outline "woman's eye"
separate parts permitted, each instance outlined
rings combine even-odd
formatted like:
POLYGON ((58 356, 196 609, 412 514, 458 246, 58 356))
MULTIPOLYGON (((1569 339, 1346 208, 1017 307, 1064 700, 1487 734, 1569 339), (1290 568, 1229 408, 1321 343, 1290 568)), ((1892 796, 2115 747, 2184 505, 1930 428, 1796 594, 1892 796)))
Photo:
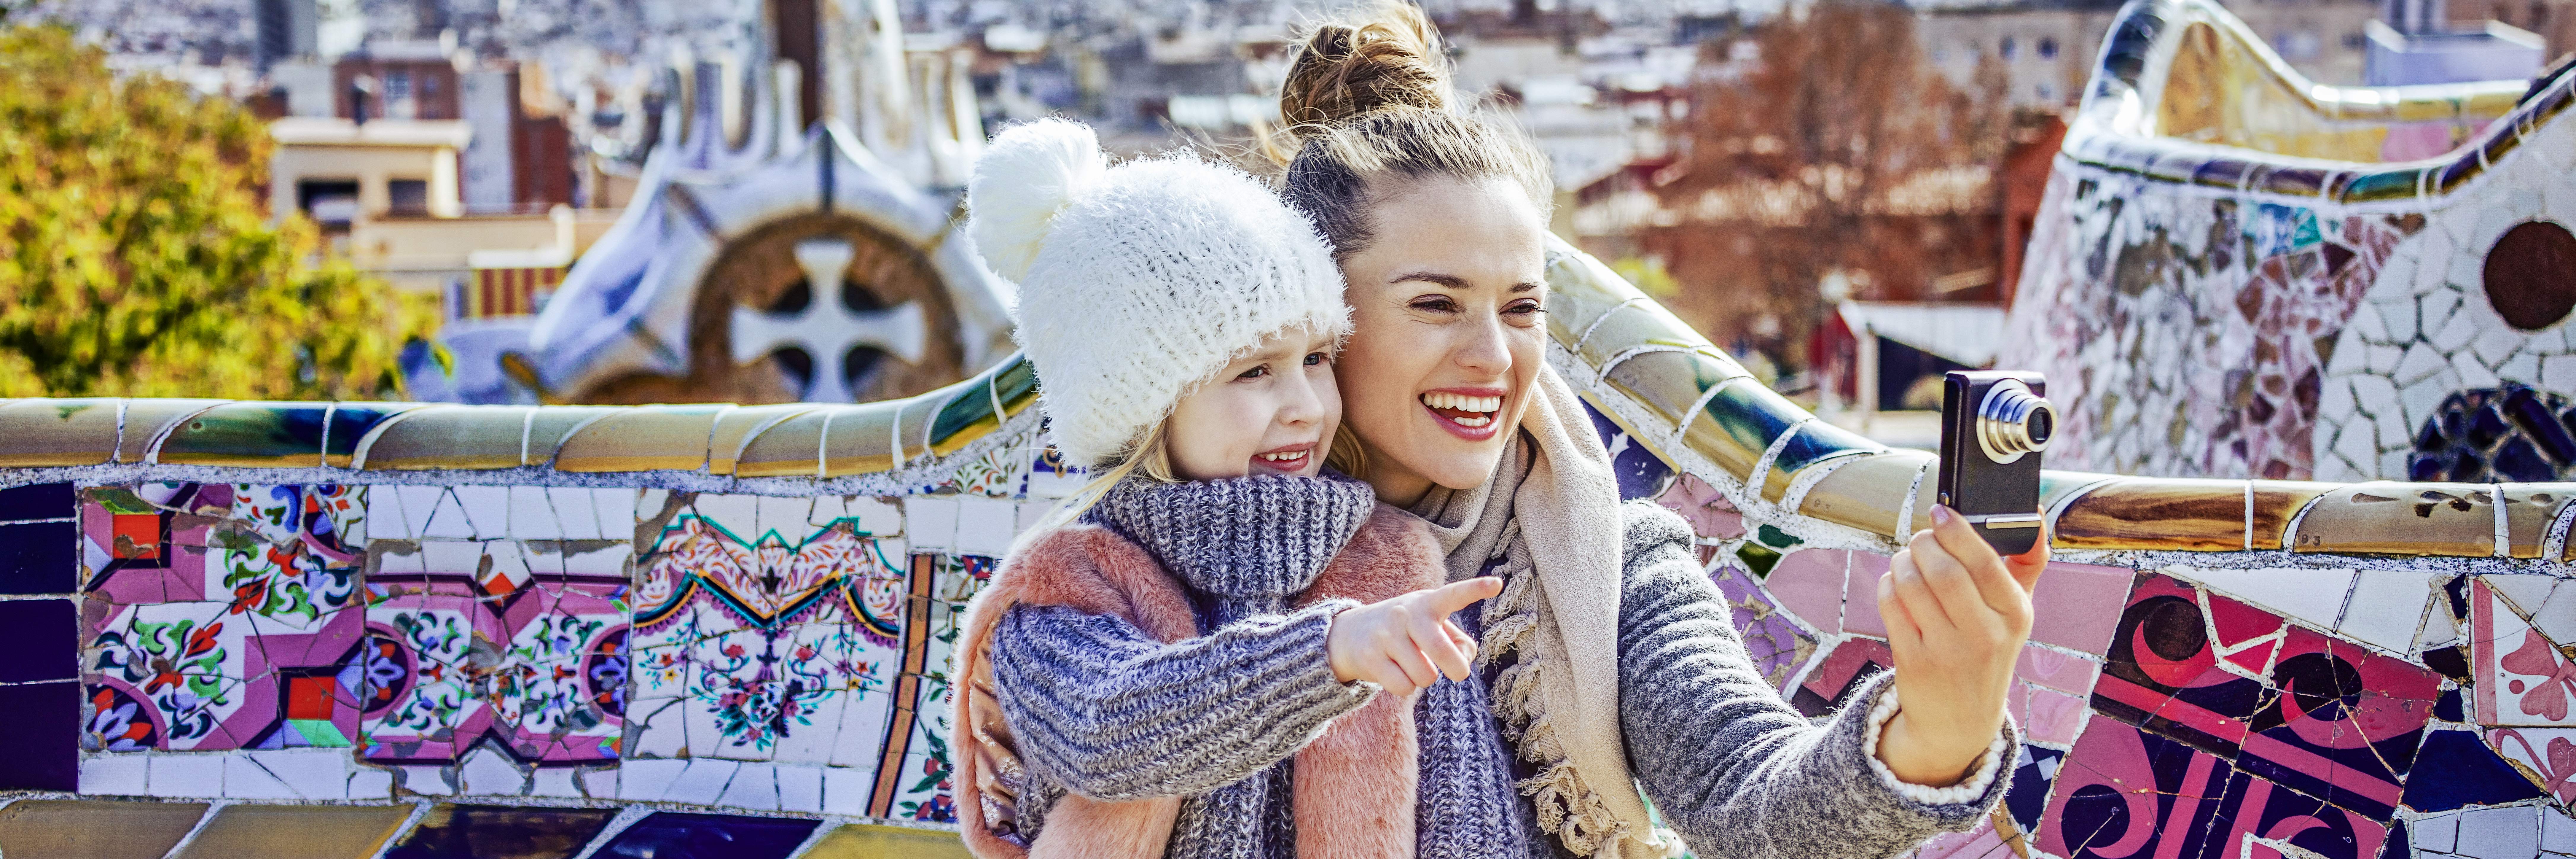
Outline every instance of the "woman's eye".
POLYGON ((1444 296, 1428 296, 1417 299, 1410 304, 1411 308, 1418 311, 1438 313, 1451 313, 1457 311, 1458 306, 1454 301, 1444 296))
POLYGON ((1328 358, 1323 352, 1316 352, 1306 355, 1303 362, 1307 366, 1318 366, 1327 362, 1328 358))
POLYGON ((1506 312, 1518 315, 1532 315, 1544 313, 1543 307, 1539 303, 1532 301, 1514 303, 1507 308, 1506 312))

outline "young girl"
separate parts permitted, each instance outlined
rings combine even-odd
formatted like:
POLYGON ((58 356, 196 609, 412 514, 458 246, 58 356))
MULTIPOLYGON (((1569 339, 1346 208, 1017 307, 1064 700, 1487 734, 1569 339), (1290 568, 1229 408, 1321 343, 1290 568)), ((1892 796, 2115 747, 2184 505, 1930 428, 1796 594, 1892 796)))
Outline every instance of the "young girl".
POLYGON ((971 609, 960 653, 956 723, 968 737, 958 773, 978 794, 962 805, 964 842, 980 857, 1388 857, 1413 855, 1417 766, 1413 693, 1443 677, 1465 679, 1475 646, 1447 617, 1501 588, 1492 577, 1447 584, 1440 548, 1423 521, 1377 502, 1371 486, 1322 469, 1341 417, 1330 358, 1349 327, 1338 266, 1313 227, 1243 172, 1179 156, 1107 165, 1087 127, 1050 119, 1005 130, 979 161, 968 192, 976 243, 996 272, 1021 283, 1017 337, 1040 377, 1040 405, 1059 451, 1101 475, 1051 523, 1024 537, 971 609))

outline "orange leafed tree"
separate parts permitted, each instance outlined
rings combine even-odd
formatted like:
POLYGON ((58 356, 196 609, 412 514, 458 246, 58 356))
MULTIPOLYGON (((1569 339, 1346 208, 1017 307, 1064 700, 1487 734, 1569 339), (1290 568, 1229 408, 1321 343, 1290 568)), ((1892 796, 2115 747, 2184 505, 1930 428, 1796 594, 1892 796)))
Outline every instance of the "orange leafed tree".
POLYGON ((1860 0, 1825 0, 1796 17, 1784 14, 1745 36, 1704 46, 1702 81, 1694 86, 1690 114, 1675 128, 1677 161, 1656 174, 1654 191, 1668 216, 1639 236, 1642 248, 1663 258, 1682 290, 1669 304, 1721 343, 1754 347, 1798 365, 1806 336, 1828 311, 1817 285, 1831 271, 1850 273, 1861 298, 1904 299, 1927 297, 1936 278, 1993 265, 1998 250, 1990 176, 2004 144, 2008 114, 2002 107, 2003 72, 1991 56, 1982 61, 1973 92, 1952 85, 1923 60, 1911 13, 1898 5, 1860 0))

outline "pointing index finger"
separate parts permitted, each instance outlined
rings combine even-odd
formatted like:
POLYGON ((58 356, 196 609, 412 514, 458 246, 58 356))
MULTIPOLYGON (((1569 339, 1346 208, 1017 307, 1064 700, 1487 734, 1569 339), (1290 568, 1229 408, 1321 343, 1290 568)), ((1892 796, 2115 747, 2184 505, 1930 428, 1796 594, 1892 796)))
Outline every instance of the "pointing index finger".
POLYGON ((1433 591, 1428 600, 1443 618, 1474 603, 1498 595, 1503 587, 1499 577, 1483 576, 1446 585, 1433 591))

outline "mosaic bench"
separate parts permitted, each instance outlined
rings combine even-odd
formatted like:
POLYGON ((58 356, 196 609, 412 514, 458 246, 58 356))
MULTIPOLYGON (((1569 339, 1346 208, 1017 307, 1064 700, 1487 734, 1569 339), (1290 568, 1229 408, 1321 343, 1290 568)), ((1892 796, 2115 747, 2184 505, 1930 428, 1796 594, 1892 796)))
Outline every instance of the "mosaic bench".
MULTIPOLYGON (((1047 454, 1027 365, 1013 358, 965 382, 910 399, 860 405, 540 407, 140 400, 0 400, 0 721, 0 851, 47 856, 600 856, 857 857, 955 855, 946 670, 957 614, 1016 534, 1082 478, 1047 454)), ((2087 459, 2084 449, 2173 403, 2140 396, 2097 413, 2061 461, 2122 463, 2125 472, 2266 475, 2232 480, 2049 471, 2042 500, 2057 550, 2010 704, 2029 739, 2005 807, 1971 832, 1934 841, 1922 857, 2533 857, 2576 853, 2576 577, 2569 576, 2576 483, 2307 482, 2308 471, 2182 457, 2087 459)), ((1924 514, 1929 454, 1885 448, 1805 413, 1592 258, 1560 246, 1551 255, 1550 363, 1582 391, 1629 497, 1651 497, 1685 515, 1755 657, 1796 707, 1822 714, 1889 659, 1870 581, 1924 514)), ((2188 141, 2139 123, 2164 92, 2292 79, 2210 3, 2142 0, 2125 10, 2059 168, 2030 283, 2087 264, 2069 230, 2095 223, 2067 202, 2085 181, 2148 212, 2184 183, 2307 212, 2330 229, 2298 254, 2483 193, 2535 151, 2572 152, 2566 78, 2528 99, 2475 85, 2364 103, 2312 88, 2284 90, 2325 121, 2258 129, 2221 114, 2188 141), (2310 133, 2334 146, 2361 146, 2401 124, 2511 115, 2464 155, 2359 171, 2248 148, 2310 133)), ((2091 390, 2177 390, 2196 383, 2111 374, 2091 390)), ((2019 324, 2069 324, 2043 291, 2019 324)), ((2316 421, 2350 422, 2330 397, 2303 406, 2316 421)), ((2216 425, 2181 411, 2185 437, 2205 441, 2216 425)), ((2087 366, 2040 363, 2077 391, 2087 366)))

